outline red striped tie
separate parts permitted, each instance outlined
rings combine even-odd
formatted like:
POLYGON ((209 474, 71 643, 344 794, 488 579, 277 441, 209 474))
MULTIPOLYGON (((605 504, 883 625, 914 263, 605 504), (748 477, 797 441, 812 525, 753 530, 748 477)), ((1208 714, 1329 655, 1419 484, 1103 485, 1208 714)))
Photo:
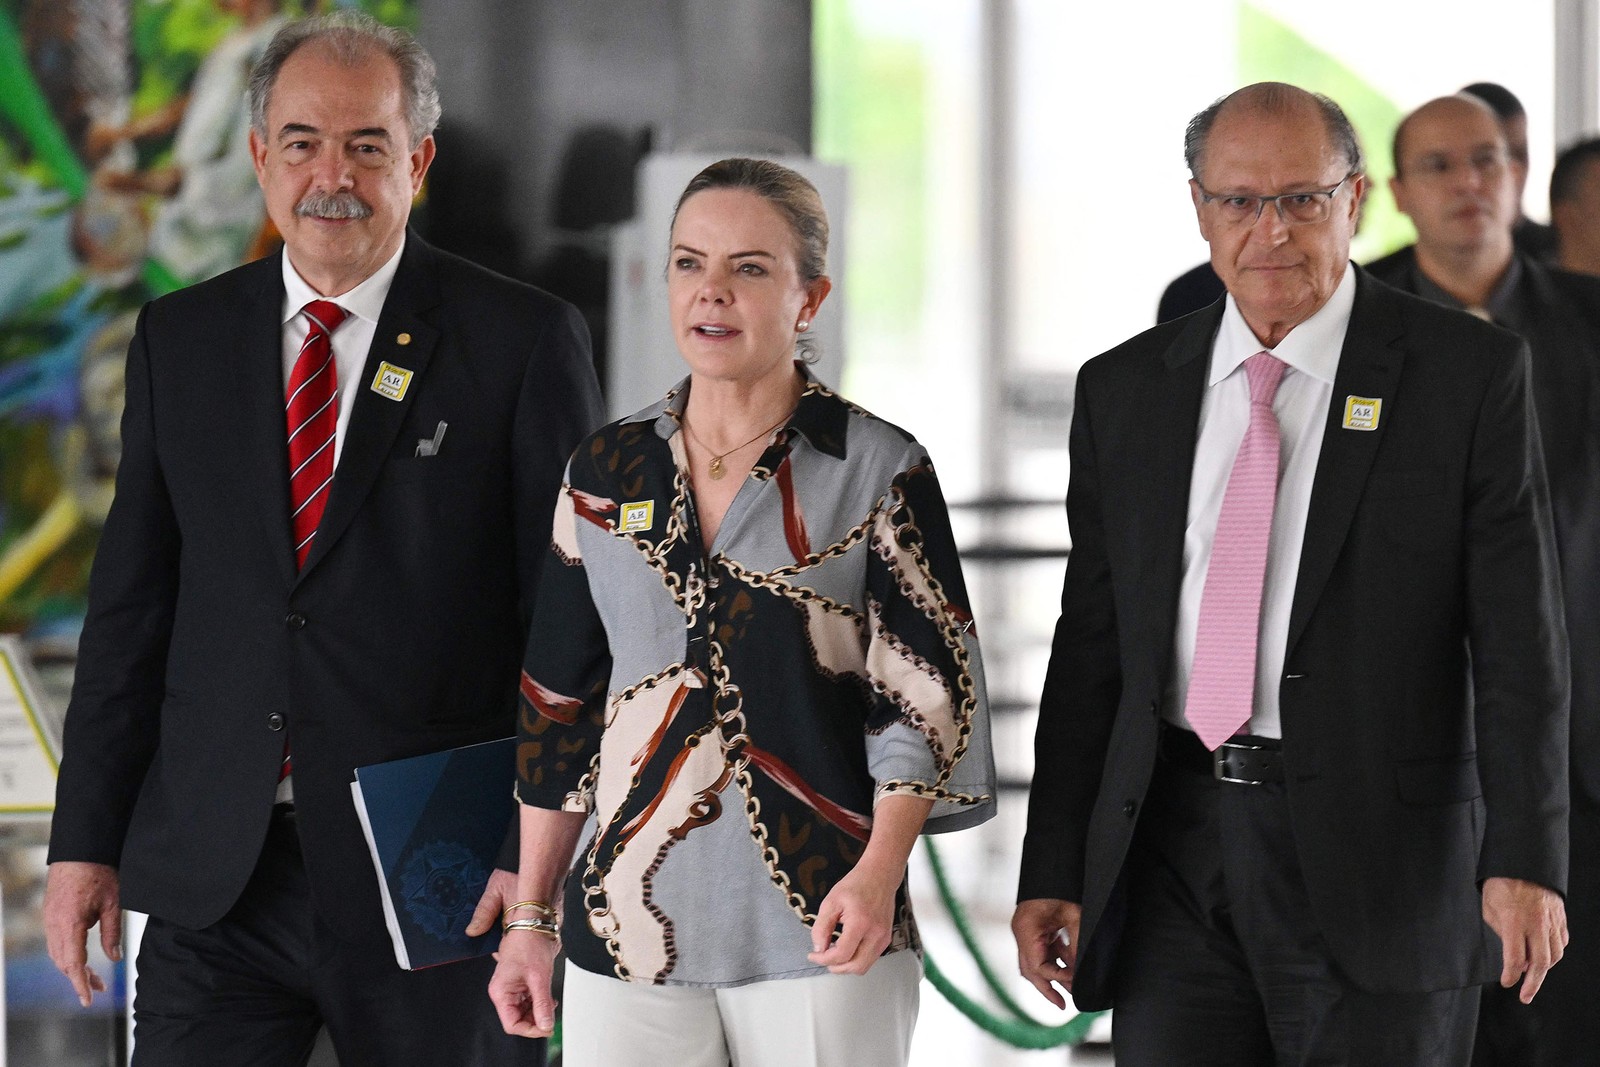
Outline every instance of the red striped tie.
POLYGON ((335 436, 337 421, 337 373, 331 347, 331 334, 349 314, 333 302, 319 300, 307 304, 302 310, 310 326, 291 373, 287 389, 286 418, 288 442, 291 517, 297 567, 303 567, 328 498, 334 471, 335 436))
MULTIPOLYGON (((334 451, 337 422, 337 373, 331 347, 331 335, 349 314, 333 302, 317 300, 301 309, 310 325, 287 384, 286 417, 290 479, 291 520, 297 568, 303 567, 327 502, 334 470, 334 451)), ((280 782, 292 773, 292 761, 286 737, 279 777, 280 782)))

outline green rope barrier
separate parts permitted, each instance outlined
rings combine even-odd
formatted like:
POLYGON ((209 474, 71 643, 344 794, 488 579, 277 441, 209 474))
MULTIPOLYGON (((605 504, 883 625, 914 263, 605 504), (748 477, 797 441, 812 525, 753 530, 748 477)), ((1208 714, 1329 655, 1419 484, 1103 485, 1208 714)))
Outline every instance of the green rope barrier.
POLYGON ((1031 1017, 1010 994, 978 945, 975 935, 949 883, 939 852, 932 839, 925 836, 923 840, 941 902, 950 916, 965 947, 974 960, 985 983, 993 996, 1017 1019, 1032 1023, 1031 1017))
POLYGON ((1038 1050, 1081 1044, 1098 1013, 1080 1013, 1066 1023, 1058 1026, 1049 1026, 1029 1021, 1002 1018, 977 1003, 953 985, 937 966, 931 955, 924 952, 924 976, 958 1011, 981 1029, 1015 1048, 1038 1050))
POLYGON ((930 953, 924 953, 924 971, 930 982, 954 1007, 981 1029, 1017 1048, 1042 1049, 1083 1042, 1092 1023, 1101 1013, 1080 1013, 1065 1024, 1052 1026, 1036 1022, 1007 991, 979 946, 970 924, 950 885, 937 848, 931 838, 923 837, 924 843, 940 899, 950 916, 963 944, 973 959, 989 991, 1014 1018, 1006 1019, 988 1010, 955 987, 936 965, 930 953))

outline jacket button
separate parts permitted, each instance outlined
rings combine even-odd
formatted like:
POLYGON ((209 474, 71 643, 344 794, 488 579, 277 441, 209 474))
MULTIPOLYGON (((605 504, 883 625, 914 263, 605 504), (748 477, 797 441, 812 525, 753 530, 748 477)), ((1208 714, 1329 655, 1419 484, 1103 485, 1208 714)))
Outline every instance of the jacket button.
POLYGON ((300 630, 306 627, 307 620, 305 615, 297 611, 291 611, 285 618, 285 626, 291 630, 300 630))
POLYGON ((1133 818, 1137 811, 1138 806, 1136 802, 1132 800, 1127 800, 1122 807, 1123 814, 1129 818, 1133 818))
POLYGON ((280 731, 284 728, 285 723, 284 716, 280 713, 275 712, 268 715, 267 720, 268 729, 275 732, 280 731))

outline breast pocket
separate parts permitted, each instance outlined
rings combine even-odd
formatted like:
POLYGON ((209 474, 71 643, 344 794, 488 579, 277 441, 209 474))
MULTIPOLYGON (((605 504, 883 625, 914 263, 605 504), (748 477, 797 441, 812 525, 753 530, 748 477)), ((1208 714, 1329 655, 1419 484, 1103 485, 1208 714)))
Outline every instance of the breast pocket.
POLYGON ((1459 524, 1454 513, 1454 495, 1450 492, 1443 470, 1436 468, 1375 472, 1369 477, 1364 497, 1364 507, 1372 524, 1383 537, 1399 545, 1416 548, 1429 548, 1459 536, 1459 524))
POLYGON ((410 485, 426 485, 448 478, 450 464, 443 461, 442 457, 421 457, 410 455, 392 457, 385 466, 382 477, 392 482, 410 485))

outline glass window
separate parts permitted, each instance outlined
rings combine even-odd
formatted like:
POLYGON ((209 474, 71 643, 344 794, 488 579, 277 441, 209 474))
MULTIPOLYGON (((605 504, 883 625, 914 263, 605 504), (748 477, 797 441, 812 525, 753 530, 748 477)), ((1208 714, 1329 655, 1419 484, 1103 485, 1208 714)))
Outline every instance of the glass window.
POLYGON ((978 345, 982 266, 977 260, 979 0, 818 0, 814 9, 815 67, 815 152, 820 158, 850 166, 847 254, 846 378, 840 385, 847 396, 917 436, 932 452, 948 496, 971 496, 978 490, 976 409, 966 407, 984 362, 978 345))

